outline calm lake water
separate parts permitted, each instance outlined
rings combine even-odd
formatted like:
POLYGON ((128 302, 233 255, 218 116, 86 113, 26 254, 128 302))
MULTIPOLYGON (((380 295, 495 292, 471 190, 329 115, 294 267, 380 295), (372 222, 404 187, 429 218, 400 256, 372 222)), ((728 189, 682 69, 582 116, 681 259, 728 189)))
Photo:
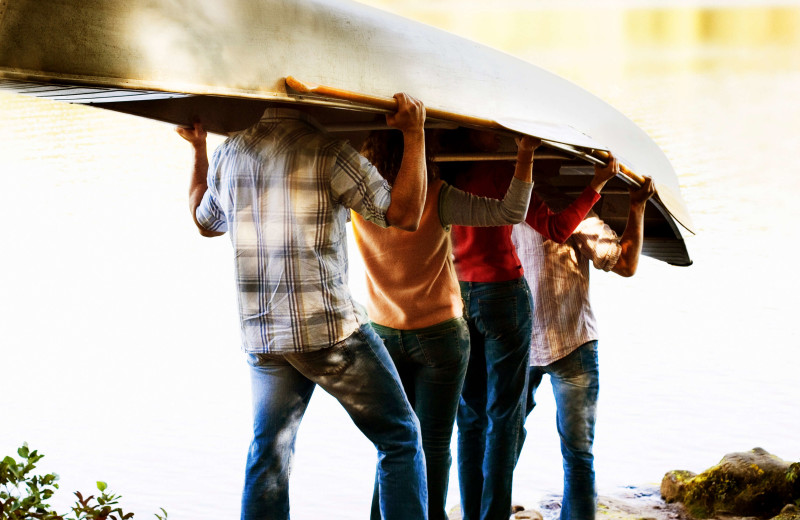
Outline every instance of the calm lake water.
MULTIPOLYGON (((598 484, 602 494, 620 486, 657 484, 670 469, 704 470, 729 452, 761 447, 787 460, 800 460, 798 297, 800 278, 796 273, 800 135, 800 12, 798 5, 668 8, 651 1, 646 9, 627 8, 624 3, 588 8, 576 2, 560 7, 530 9, 513 0, 484 11, 482 2, 379 2, 372 2, 502 49, 575 81, 633 118, 663 147, 675 167, 698 234, 686 239, 695 265, 681 269, 645 258, 633 279, 595 272, 593 298, 601 327, 601 402, 596 444, 598 484)), ((236 518, 250 424, 248 375, 238 342, 229 242, 203 239, 194 231, 185 203, 191 152, 170 126, 91 108, 0 94, 0 202, 5 213, 0 273, 0 456, 11 454, 25 441, 47 455, 40 467, 62 474, 57 504, 68 504, 73 490, 92 491, 95 480, 104 480, 139 517, 148 518, 162 506, 176 519, 213 520, 236 518)), ((291 491, 293 518, 365 518, 372 493, 374 451, 332 399, 317 391, 301 427, 291 491)), ((562 477, 552 398, 545 386, 528 426, 528 438, 515 479, 515 500, 532 506, 543 494, 560 491, 562 477)), ((355 294, 363 299, 360 265, 353 252, 351 278, 355 294)), ((448 505, 458 504, 457 477, 453 470, 448 505)))

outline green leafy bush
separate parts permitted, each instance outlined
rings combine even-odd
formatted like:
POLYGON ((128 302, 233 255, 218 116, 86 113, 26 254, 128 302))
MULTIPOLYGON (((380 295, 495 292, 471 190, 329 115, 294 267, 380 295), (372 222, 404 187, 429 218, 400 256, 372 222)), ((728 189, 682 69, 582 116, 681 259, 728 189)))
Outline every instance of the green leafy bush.
MULTIPOLYGON (((125 513, 118 504, 120 496, 109 493, 105 482, 97 481, 99 496, 91 495, 85 497, 79 492, 75 492, 77 500, 71 511, 64 515, 59 514, 52 509, 48 501, 59 487, 57 483, 59 476, 55 474, 38 475, 33 472, 37 462, 44 457, 35 450, 31 451, 26 443, 16 451, 22 460, 18 463, 12 456, 6 456, 0 463, 0 520, 17 520, 30 519, 53 520, 127 520, 133 517, 134 513, 125 513)), ((163 516, 155 514, 157 520, 167 520, 167 512, 162 508, 163 516)))

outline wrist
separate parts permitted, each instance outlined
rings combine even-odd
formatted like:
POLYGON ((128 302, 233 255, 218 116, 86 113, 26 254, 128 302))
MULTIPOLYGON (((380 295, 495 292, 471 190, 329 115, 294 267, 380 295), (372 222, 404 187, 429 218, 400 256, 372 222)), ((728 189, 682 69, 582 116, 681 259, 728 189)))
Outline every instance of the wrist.
POLYGON ((418 125, 420 126, 411 125, 401 130, 405 139, 424 139, 424 125, 418 125))
POLYGON ((603 180, 599 180, 595 178, 594 177, 590 183, 589 182, 589 187, 593 189, 596 193, 600 193, 604 187, 607 181, 603 180))
POLYGON ((631 201, 630 204, 630 211, 634 213, 644 213, 644 210, 646 205, 646 201, 631 201))
POLYGON ((517 155, 517 162, 521 164, 532 164, 533 161, 534 151, 533 149, 525 149, 519 148, 517 155))
POLYGON ((402 131, 403 135, 403 140, 405 149, 408 150, 412 148, 417 148, 424 147, 425 140, 424 129, 420 128, 421 129, 408 129, 402 131))

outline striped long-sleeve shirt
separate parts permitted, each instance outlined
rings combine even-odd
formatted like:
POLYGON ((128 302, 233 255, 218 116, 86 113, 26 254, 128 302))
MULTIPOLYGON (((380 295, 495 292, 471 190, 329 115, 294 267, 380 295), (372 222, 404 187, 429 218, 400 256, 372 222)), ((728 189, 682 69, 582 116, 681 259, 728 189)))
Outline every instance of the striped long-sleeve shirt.
POLYGON ((534 315, 530 359, 530 366, 546 366, 566 356, 585 343, 598 338, 596 320, 590 304, 589 289, 590 260, 596 269, 608 271, 615 266, 622 251, 617 234, 593 213, 577 227, 566 243, 561 244, 545 238, 525 222, 514 226, 512 238, 524 270, 524 275, 531 288, 534 304, 533 311, 534 315))
POLYGON ((233 246, 243 351, 254 353, 281 353, 311 351, 327 347, 350 336, 363 321, 349 292, 346 228, 350 208, 378 226, 387 227, 386 215, 391 199, 390 187, 374 167, 345 142, 331 137, 308 116, 295 110, 269 108, 256 125, 227 139, 214 153, 208 172, 208 189, 196 213, 197 221, 208 230, 228 232, 233 246))

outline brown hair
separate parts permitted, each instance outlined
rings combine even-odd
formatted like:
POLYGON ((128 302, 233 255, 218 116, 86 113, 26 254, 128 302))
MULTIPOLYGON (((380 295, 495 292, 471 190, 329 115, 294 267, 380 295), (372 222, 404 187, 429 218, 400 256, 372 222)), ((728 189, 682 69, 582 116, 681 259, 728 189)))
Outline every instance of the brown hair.
MULTIPOLYGON (((361 154, 370 161, 390 184, 394 184, 401 165, 404 148, 403 136, 401 132, 396 130, 372 130, 362 145, 361 154)), ((438 177, 438 167, 432 158, 437 148, 438 134, 434 131, 426 131, 425 140, 427 174, 429 182, 438 177)))

